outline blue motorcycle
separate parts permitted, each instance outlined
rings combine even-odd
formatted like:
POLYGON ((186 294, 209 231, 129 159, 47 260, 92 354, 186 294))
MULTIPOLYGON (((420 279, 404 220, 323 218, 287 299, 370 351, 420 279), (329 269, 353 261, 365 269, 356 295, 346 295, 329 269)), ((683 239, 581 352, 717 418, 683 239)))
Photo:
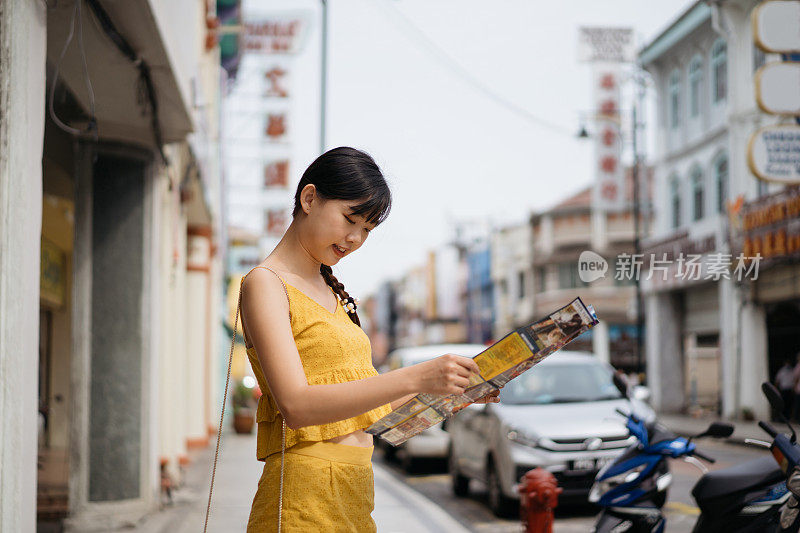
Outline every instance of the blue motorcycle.
MULTIPOLYGON (((706 436, 724 439, 733 433, 733 425, 719 422, 712 423, 704 433, 688 438, 678 437, 658 423, 646 423, 633 413, 617 412, 626 417, 627 430, 638 440, 614 461, 599 471, 589 499, 602 507, 593 531, 597 533, 662 533, 667 523, 662 511, 672 479, 667 460, 680 458, 698 467, 704 474, 693 489, 692 494, 701 511, 693 531, 705 533, 760 532, 798 531, 793 525, 786 529, 780 523, 782 509, 792 503, 786 484, 786 475, 769 456, 726 469, 709 472, 698 459, 713 463, 714 459, 699 452, 692 440, 706 436)), ((622 391, 625 385, 618 382, 622 391)))

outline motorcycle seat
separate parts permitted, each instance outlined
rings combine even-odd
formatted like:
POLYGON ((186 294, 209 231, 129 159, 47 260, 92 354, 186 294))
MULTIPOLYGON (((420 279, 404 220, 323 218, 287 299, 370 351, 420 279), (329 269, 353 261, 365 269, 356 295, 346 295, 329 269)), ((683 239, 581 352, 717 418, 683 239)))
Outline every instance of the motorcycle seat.
POLYGON ((712 499, 761 486, 777 483, 785 479, 785 475, 778 467, 774 459, 770 455, 750 461, 728 468, 710 472, 703 475, 692 490, 692 495, 698 503, 712 499))

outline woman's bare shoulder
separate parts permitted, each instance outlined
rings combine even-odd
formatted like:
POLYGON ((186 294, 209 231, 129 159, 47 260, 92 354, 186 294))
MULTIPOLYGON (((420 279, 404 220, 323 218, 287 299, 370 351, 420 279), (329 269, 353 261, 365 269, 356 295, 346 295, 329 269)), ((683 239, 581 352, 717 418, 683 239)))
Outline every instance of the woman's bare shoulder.
POLYGON ((288 309, 288 302, 282 279, 277 270, 271 271, 264 268, 256 267, 246 274, 242 283, 242 300, 244 305, 246 301, 252 303, 252 307, 259 308, 265 303, 269 302, 270 307, 277 305, 279 308, 288 309))

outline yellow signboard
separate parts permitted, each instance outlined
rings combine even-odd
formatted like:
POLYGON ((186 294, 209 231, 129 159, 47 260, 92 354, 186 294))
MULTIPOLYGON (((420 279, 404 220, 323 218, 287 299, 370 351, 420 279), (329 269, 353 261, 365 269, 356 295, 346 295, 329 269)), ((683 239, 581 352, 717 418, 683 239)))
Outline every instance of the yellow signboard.
POLYGON ((41 243, 40 276, 40 300, 44 303, 61 308, 65 303, 66 287, 66 254, 53 243, 42 236, 41 243))

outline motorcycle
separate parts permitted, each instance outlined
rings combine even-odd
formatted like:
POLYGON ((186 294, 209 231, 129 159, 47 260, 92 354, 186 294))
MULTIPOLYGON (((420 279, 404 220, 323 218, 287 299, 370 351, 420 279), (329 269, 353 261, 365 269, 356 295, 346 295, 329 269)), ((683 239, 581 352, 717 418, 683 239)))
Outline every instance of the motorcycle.
POLYGON ((785 406, 782 396, 775 386, 765 381, 762 385, 762 391, 780 420, 785 423, 791 432, 790 436, 780 433, 769 423, 760 421, 759 426, 773 439, 772 443, 747 439, 752 443, 769 448, 780 469, 787 478, 786 485, 790 494, 788 499, 781 509, 779 524, 781 533, 788 532, 797 532, 800 528, 800 446, 798 446, 796 433, 789 420, 783 415, 785 406))
MULTIPOLYGON (((728 423, 714 422, 702 433, 689 438, 678 437, 658 423, 645 424, 632 411, 619 413, 627 418, 626 425, 631 435, 638 439, 620 457, 599 471, 589 499, 602 507, 593 531, 597 533, 662 533, 667 523, 662 511, 672 479, 667 462, 667 458, 682 459, 694 465, 704 473, 693 489, 692 494, 701 511, 693 531, 697 533, 795 531, 781 528, 780 515, 790 502, 786 482, 786 475, 769 456, 710 473, 700 460, 713 463, 714 459, 700 452, 692 441, 702 437, 726 438, 732 434, 734 427, 728 423)), ((780 450, 783 443, 778 434, 774 448, 780 450)), ((800 473, 798 473, 798 490, 800 494, 800 473)), ((624 382, 616 385, 623 391, 624 382)), ((800 506, 795 507, 800 515, 800 506)))

